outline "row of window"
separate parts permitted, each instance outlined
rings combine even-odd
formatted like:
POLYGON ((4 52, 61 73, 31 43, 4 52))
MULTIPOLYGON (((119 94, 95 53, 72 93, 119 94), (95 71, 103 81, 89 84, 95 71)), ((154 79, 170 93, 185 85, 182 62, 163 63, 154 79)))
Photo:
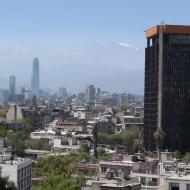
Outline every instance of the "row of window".
POLYGON ((26 189, 30 189, 31 183, 31 177, 29 177, 25 179, 19 182, 18 182, 17 186, 18 190, 22 190, 28 188, 26 189))
POLYGON ((170 35, 169 38, 169 43, 174 44, 190 44, 190 35, 170 35))
POLYGON ((27 176, 31 175, 32 171, 32 166, 28 166, 28 167, 22 169, 18 171, 17 172, 17 177, 18 181, 19 181, 26 177, 27 176))
MULTIPOLYGON (((169 190, 180 190, 180 185, 181 184, 177 183, 170 182, 169 185, 169 190)), ((186 190, 190 190, 190 184, 186 184, 186 190)))

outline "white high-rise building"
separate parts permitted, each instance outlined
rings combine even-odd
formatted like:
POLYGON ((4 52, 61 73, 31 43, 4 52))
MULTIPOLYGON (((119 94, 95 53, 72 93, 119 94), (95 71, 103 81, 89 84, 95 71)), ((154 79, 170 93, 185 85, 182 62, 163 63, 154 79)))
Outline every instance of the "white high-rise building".
POLYGON ((10 76, 9 81, 9 91, 11 100, 14 99, 16 88, 16 77, 14 76, 10 76))
POLYGON ((85 97, 86 95, 86 101, 89 103, 95 103, 95 94, 96 90, 94 86, 95 85, 88 85, 86 88, 86 92, 85 97))
POLYGON ((39 60, 38 58, 34 58, 33 61, 33 68, 31 82, 31 92, 32 96, 34 96, 38 97, 39 95, 39 60))

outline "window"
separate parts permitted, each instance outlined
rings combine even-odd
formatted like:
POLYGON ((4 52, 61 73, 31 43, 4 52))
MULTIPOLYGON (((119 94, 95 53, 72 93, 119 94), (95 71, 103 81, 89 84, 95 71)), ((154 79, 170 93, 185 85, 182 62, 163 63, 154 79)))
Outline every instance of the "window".
POLYGON ((20 179, 20 171, 17 171, 17 178, 19 182, 20 179))
POLYGON ((187 184, 186 186, 186 190, 190 190, 190 184, 187 184))
POLYGON ((23 180, 23 174, 24 176, 23 170, 22 168, 21 171, 21 177, 23 180))
POLYGON ((169 183, 170 187, 169 189, 172 190, 179 190, 179 183, 175 183, 171 182, 169 183))

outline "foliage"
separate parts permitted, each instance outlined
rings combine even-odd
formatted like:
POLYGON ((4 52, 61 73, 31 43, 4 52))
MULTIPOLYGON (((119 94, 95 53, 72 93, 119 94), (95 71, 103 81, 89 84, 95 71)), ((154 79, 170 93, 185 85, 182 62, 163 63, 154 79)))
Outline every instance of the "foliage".
POLYGON ((149 183, 148 181, 148 186, 157 186, 159 184, 155 181, 150 181, 149 183))
POLYGON ((0 108, 0 118, 6 118, 6 110, 4 108, 0 108))
POLYGON ((51 145, 50 147, 49 140, 47 139, 34 139, 36 140, 32 139, 29 139, 25 141, 26 148, 27 148, 35 150, 45 150, 50 151, 51 149, 51 145))
POLYGON ((43 119, 41 115, 39 113, 37 109, 34 109, 31 116, 28 118, 28 123, 30 123, 30 124, 34 130, 39 128, 42 124, 43 123, 43 119))
POLYGON ((44 115, 43 122, 44 126, 45 125, 51 122, 52 120, 52 118, 51 117, 46 115, 45 117, 44 115))
POLYGON ((84 152, 89 153, 89 149, 88 145, 84 144, 83 143, 80 147, 80 152, 84 152))
POLYGON ((121 105, 118 107, 119 111, 126 112, 128 110, 128 106, 126 105, 121 105))
POLYGON ((45 158, 40 158, 34 166, 33 169, 33 175, 37 177, 43 177, 43 179, 40 183, 33 187, 33 190, 80 190, 81 187, 83 183, 83 177, 79 176, 80 177, 73 177, 72 174, 74 173, 75 167, 77 163, 77 159, 78 159, 76 155, 66 155, 64 156, 52 156, 45 158))
POLYGON ((98 160, 112 160, 112 155, 106 153, 106 151, 102 148, 98 148, 98 160))
POLYGON ((19 131, 15 131, 15 132, 11 130, 9 130, 4 126, 0 126, 0 138, 7 137, 7 145, 12 147, 13 155, 22 156, 24 155, 25 145, 24 141, 28 138, 29 134, 29 133, 30 129, 29 131, 26 125, 26 128, 25 126, 23 130, 19 131))
POLYGON ((80 151, 82 152, 78 152, 80 153, 76 155, 76 160, 79 161, 84 161, 89 162, 90 160, 90 154, 86 152, 80 151))
POLYGON ((180 160, 182 158, 182 154, 178 151, 177 150, 173 152, 175 153, 173 154, 174 158, 176 158, 180 160))
POLYGON ((33 187, 32 190, 80 190, 83 183, 83 181, 82 177, 68 178, 64 178, 63 176, 59 175, 53 176, 55 175, 50 175, 41 182, 36 186, 33 187))
POLYGON ((72 135, 72 134, 68 132, 68 134, 67 132, 65 136, 68 138, 73 136, 72 135))
POLYGON ((189 152, 185 153, 186 154, 182 157, 182 161, 186 163, 190 163, 190 152, 189 152))
POLYGON ((41 177, 51 175, 49 174, 56 175, 61 175, 65 177, 71 177, 71 175, 75 166, 76 162, 76 158, 74 156, 68 155, 64 155, 66 156, 50 156, 46 158, 42 158, 38 159, 37 163, 34 165, 33 172, 34 176, 36 176, 41 177))
POLYGON ((135 139, 138 138, 138 134, 134 129, 133 131, 132 129, 124 133, 118 134, 111 134, 107 135, 109 134, 99 133, 98 136, 98 144, 114 145, 122 145, 127 147, 128 152, 132 153, 133 151, 134 153, 134 149, 135 139))
POLYGON ((165 135, 165 133, 163 129, 162 128, 158 128, 154 133, 153 135, 156 141, 157 148, 158 154, 158 158, 160 161, 161 157, 161 148, 165 135))
POLYGON ((0 125, 0 138, 6 137, 7 136, 9 132, 5 127, 6 126, 0 125))
POLYGON ((16 190, 16 188, 13 182, 11 180, 10 182, 8 177, 2 177, 1 174, 1 167, 0 169, 0 189, 3 190, 16 190))
POLYGON ((24 154, 25 146, 24 142, 23 142, 25 138, 22 133, 16 132, 11 132, 13 133, 9 133, 8 136, 7 144, 12 147, 12 151, 13 155, 16 155, 22 157, 24 154))
POLYGON ((161 143, 162 143, 165 136, 165 133, 163 129, 162 128, 158 128, 153 135, 154 135, 154 137, 159 145, 161 145, 161 143))
POLYGON ((93 127, 92 134, 93 134, 94 144, 94 157, 97 158, 98 156, 97 148, 98 134, 98 127, 96 122, 93 127))

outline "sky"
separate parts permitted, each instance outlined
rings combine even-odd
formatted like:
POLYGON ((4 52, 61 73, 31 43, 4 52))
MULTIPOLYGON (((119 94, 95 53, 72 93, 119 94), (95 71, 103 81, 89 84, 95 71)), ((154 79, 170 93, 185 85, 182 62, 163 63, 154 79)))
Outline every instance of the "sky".
POLYGON ((157 1, 151 0, 13 0, 0 0, 0 88, 8 88, 8 79, 10 75, 15 75, 17 79, 17 86, 20 87, 24 85, 29 87, 31 79, 33 57, 38 57, 40 62, 40 84, 41 88, 57 90, 60 87, 65 87, 70 91, 74 93, 84 91, 87 84, 93 84, 97 87, 113 92, 127 92, 139 94, 143 94, 144 88, 144 50, 146 43, 144 31, 148 28, 163 21, 167 24, 179 24, 190 25, 190 0, 161 0, 157 1))

